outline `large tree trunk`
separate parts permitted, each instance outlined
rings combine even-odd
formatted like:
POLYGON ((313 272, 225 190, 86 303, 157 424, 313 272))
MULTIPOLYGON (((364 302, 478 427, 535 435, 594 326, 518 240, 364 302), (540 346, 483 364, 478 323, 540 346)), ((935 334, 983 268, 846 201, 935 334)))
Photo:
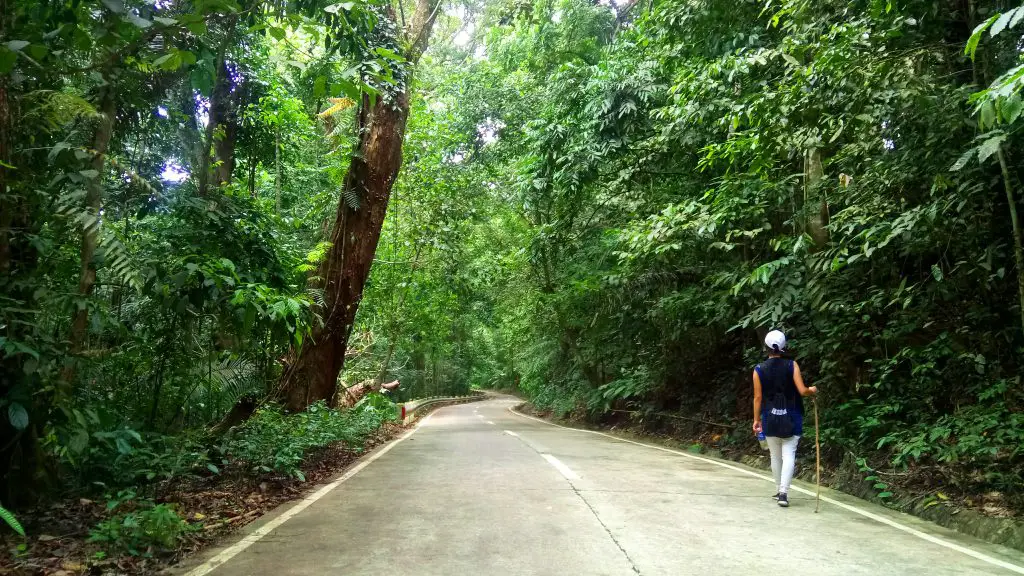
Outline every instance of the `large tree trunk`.
POLYGON ((820 149, 812 148, 805 151, 804 166, 804 194, 803 207, 809 207, 818 206, 818 214, 810 214, 807 219, 807 231, 814 240, 817 249, 821 249, 826 245, 829 239, 828 227, 829 221, 829 213, 826 194, 820 189, 820 183, 823 177, 823 168, 820 149))
MULTIPOLYGON (((346 350, 362 294, 379 240, 392 188, 401 166, 403 140, 409 113, 409 80, 403 90, 392 98, 380 97, 372 108, 364 95, 359 114, 360 146, 350 163, 343 190, 353 192, 359 197, 358 207, 352 207, 342 193, 331 237, 332 246, 318 273, 324 284, 323 327, 316 329, 300 348, 291 353, 292 360, 279 381, 278 395, 290 410, 298 411, 319 400, 334 401, 338 376, 344 364, 346 350)), ((412 69, 427 46, 439 6, 439 0, 417 0, 415 12, 406 35, 410 45, 406 57, 412 69)))
MULTIPOLYGON (((23 239, 26 235, 29 222, 29 211, 25 204, 24 196, 15 193, 11 186, 11 181, 16 179, 16 175, 10 172, 5 166, 13 165, 12 148, 13 140, 11 134, 15 125, 11 99, 8 75, 0 75, 0 280, 14 268, 18 259, 16 235, 21 234, 23 239)), ((0 38, 8 38, 12 27, 14 7, 6 0, 0 0, 0 38)))
POLYGON ((235 113, 241 90, 234 83, 226 58, 227 50, 234 37, 236 17, 232 16, 227 23, 225 35, 218 52, 214 85, 210 100, 209 115, 206 128, 200 167, 198 191, 199 196, 207 196, 211 177, 216 186, 230 181, 234 166, 234 151, 237 134, 237 117, 235 113), (211 150, 221 163, 211 170, 211 150), (219 134, 218 127, 222 130, 219 134))
POLYGON ((281 155, 280 120, 275 126, 275 212, 280 216, 281 208, 281 191, 282 187, 281 164, 281 155))
POLYGON ((1001 144, 997 150, 997 155, 1000 165, 1004 188, 1009 210, 1014 241, 1014 249, 1015 261, 1017 269, 1018 293, 1022 331, 1024 331, 1024 242, 1018 216, 1016 197, 1010 177, 1007 160, 1001 144))
POLYGON ((318 400, 333 401, 337 387, 337 378, 344 363, 345 352, 365 283, 368 277, 379 239, 391 191, 402 162, 402 143, 409 111, 408 93, 400 93, 390 102, 382 98, 367 112, 360 114, 365 120, 359 153, 353 156, 344 185, 346 190, 355 192, 359 199, 358 209, 351 206, 342 194, 331 238, 332 246, 318 273, 324 280, 324 325, 306 341, 284 373, 280 382, 280 395, 290 410, 300 410, 318 400))
POLYGON ((244 104, 243 99, 244 90, 241 84, 235 85, 226 61, 222 60, 217 89, 216 100, 211 102, 211 121, 222 128, 222 134, 214 139, 214 156, 216 163, 214 170, 214 184, 220 186, 230 183, 235 165, 235 151, 239 127, 238 112, 244 104))
MULTIPOLYGON (((98 174, 90 179, 86 187, 86 210, 97 219, 94 224, 83 226, 81 233, 80 268, 78 294, 81 299, 90 296, 96 280, 96 271, 94 258, 99 238, 99 222, 101 206, 106 154, 112 135, 116 110, 114 96, 111 87, 106 87, 100 98, 100 114, 94 134, 93 145, 93 157, 89 167, 98 174)), ((72 354, 80 352, 85 341, 88 319, 88 308, 80 305, 74 313, 72 322, 70 347, 72 354)), ((65 381, 70 380, 70 373, 66 373, 65 381)))

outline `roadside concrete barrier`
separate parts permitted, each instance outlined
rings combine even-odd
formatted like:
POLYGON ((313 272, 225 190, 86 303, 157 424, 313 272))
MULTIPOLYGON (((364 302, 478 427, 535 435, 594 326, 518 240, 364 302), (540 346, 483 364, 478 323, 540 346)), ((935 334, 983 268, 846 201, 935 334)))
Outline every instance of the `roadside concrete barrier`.
POLYGON ((474 391, 469 394, 462 396, 438 396, 412 400, 399 405, 401 413, 400 416, 403 423, 407 423, 415 419, 416 413, 422 409, 440 404, 458 404, 479 401, 487 397, 486 393, 479 391, 474 391))

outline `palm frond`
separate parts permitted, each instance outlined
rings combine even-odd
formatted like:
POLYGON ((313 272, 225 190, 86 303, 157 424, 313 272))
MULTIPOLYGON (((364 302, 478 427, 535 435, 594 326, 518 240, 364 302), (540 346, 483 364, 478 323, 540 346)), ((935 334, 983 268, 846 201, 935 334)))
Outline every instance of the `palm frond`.
POLYGON ((264 391, 264 382, 257 368, 251 361, 241 358, 227 358, 219 363, 211 370, 212 376, 219 389, 220 395, 227 405, 232 405, 245 396, 253 395, 260 396, 264 391))

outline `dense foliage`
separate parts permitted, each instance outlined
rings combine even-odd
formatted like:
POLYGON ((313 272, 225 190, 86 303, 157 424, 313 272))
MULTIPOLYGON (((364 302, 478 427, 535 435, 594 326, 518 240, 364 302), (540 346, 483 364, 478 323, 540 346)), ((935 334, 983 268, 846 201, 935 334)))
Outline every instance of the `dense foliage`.
POLYGON ((658 423, 658 413, 734 425, 731 442, 749 442, 750 370, 768 328, 785 329, 808 378, 821 388, 827 455, 860 460, 862 469, 914 466, 930 483, 972 492, 1001 491, 1021 506, 1024 456, 1024 259, 1017 213, 1021 184, 1020 9, 1005 1, 731 0, 600 2, 549 0, 442 5, 435 40, 414 72, 399 34, 414 3, 354 2, 73 2, 0 0, 0 350, 5 504, 28 479, 82 488, 97 480, 130 487, 185 470, 219 469, 225 459, 294 476, 309 448, 354 437, 379 424, 376 408, 351 415, 322 406, 289 416, 273 405, 282 374, 336 307, 324 299, 336 210, 358 212, 367 200, 352 192, 345 168, 360 158, 364 110, 411 89, 402 156, 368 283, 358 297, 341 378, 350 383, 399 378, 403 397, 465 391, 471 385, 522 390, 541 408, 600 420, 627 411, 658 423), (203 433, 241 403, 262 406, 232 434, 213 438, 203 433))
POLYGON ((787 330, 806 374, 822 389, 826 447, 832 460, 859 459, 865 467, 913 466, 927 485, 975 493, 996 490, 1022 504, 1024 451, 1020 232, 1017 218, 1022 160, 1018 155, 1020 104, 1019 10, 1004 2, 696 1, 605 5, 565 0, 501 5, 480 37, 487 55, 449 81, 451 100, 470 126, 501 126, 498 141, 472 148, 472 161, 485 167, 491 192, 488 218, 469 237, 467 267, 485 281, 475 294, 481 347, 489 351, 491 384, 520 388, 543 408, 597 418, 625 409, 652 423, 658 413, 735 424, 732 441, 749 442, 750 368, 760 356, 759 340, 770 327, 787 330))
MULTIPOLYGON (((0 2, 0 400, 0 503, 23 504, 36 496, 108 486, 136 486, 189 473, 215 473, 222 462, 247 461, 259 472, 271 470, 302 477, 298 465, 308 449, 341 440, 356 443, 383 420, 361 409, 352 416, 322 407, 305 415, 284 416, 275 406, 282 372, 322 324, 326 305, 320 269, 330 250, 329 233, 338 205, 357 208, 367 200, 345 183, 347 163, 361 154, 361 116, 410 89, 411 67, 403 55, 425 45, 422 37, 408 45, 399 29, 406 19, 383 2, 120 1, 8 1, 0 2), (226 436, 225 416, 237 406, 260 409, 241 429, 226 436)), ((409 186, 396 203, 393 260, 408 259, 403 246, 439 243, 428 227, 444 225, 437 195, 409 186)), ((450 355, 433 335, 421 345, 420 389, 467 389, 469 384, 437 369, 450 355)), ((357 329, 351 354, 358 357, 361 342, 401 338, 401 304, 382 310, 357 329)), ((395 278, 424 271, 395 265, 395 278)), ((442 16, 440 27, 457 26, 459 18, 442 16)), ((372 376, 388 376, 377 358, 372 376)))

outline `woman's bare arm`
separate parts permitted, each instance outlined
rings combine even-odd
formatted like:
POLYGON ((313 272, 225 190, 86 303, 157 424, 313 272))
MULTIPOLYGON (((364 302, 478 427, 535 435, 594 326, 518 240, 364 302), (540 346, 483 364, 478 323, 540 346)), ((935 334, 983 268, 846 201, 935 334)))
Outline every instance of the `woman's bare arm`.
POLYGON ((801 396, 809 396, 817 393, 817 388, 814 386, 809 387, 805 386, 798 363, 794 361, 793 364, 794 368, 794 372, 793 376, 795 384, 801 396))
POLYGON ((762 390, 759 376, 756 370, 753 373, 753 414, 754 418, 753 425, 753 430, 755 433, 760 433, 762 424, 761 423, 761 414, 762 390))

